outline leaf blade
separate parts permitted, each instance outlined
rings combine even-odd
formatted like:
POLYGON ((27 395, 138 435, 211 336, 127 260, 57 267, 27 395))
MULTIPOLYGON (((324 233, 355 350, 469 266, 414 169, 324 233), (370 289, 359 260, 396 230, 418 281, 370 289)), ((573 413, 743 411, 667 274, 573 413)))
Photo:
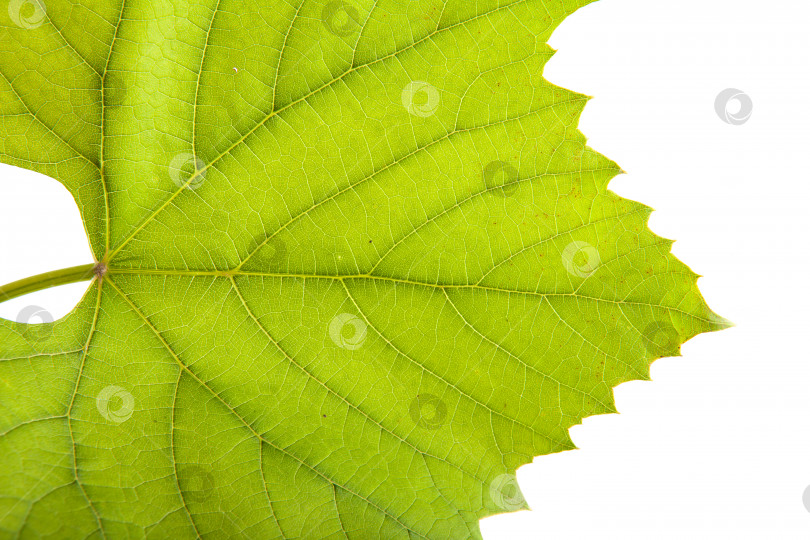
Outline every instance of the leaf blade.
POLYGON ((695 335, 728 325, 704 304, 693 272, 670 255, 670 244, 647 229, 650 210, 606 190, 620 167, 589 148, 576 126, 588 98, 545 82, 541 72, 553 53, 545 42, 558 23, 589 0, 489 2, 365 2, 362 6, 314 1, 271 6, 225 0, 175 3, 132 0, 122 7, 107 2, 93 20, 106 29, 94 47, 74 35, 90 8, 66 11, 67 2, 54 1, 54 25, 0 36, 3 46, 63 36, 68 42, 50 62, 72 66, 91 89, 105 81, 91 105, 46 105, 84 115, 88 136, 61 135, 50 111, 39 120, 11 88, 0 92, 1 159, 24 165, 26 152, 40 152, 31 165, 60 178, 77 197, 95 254, 110 267, 76 311, 32 340, 28 326, 0 321, 0 374, 5 373, 8 415, 0 418, 0 449, 19 458, 30 450, 51 470, 17 458, 0 484, 0 526, 13 534, 56 534, 66 511, 80 512, 73 535, 184 537, 480 537, 479 518, 526 507, 513 473, 535 456, 574 448, 567 431, 588 415, 616 412, 611 388, 622 382, 649 378, 649 365, 695 335), (13 138, 36 125, 46 144, 13 138), (43 405, 23 397, 31 385, 42 385, 43 405), (85 149, 104 152, 95 164, 85 149))

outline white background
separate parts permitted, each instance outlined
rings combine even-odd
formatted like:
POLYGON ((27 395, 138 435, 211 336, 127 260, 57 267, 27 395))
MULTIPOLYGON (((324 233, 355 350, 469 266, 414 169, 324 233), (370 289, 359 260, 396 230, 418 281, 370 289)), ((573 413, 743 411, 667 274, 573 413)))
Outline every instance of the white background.
MULTIPOLYGON (((576 13, 557 30, 551 44, 559 50, 546 71, 547 78, 559 85, 593 96, 580 124, 592 147, 617 161, 629 173, 610 184, 615 192, 657 208, 649 224, 658 235, 679 240, 673 252, 702 276, 700 287, 713 309, 738 325, 722 333, 699 336, 682 347, 683 357, 657 361, 652 370, 653 382, 630 382, 615 390, 619 415, 593 417, 571 431, 579 450, 539 458, 517 474, 532 511, 489 518, 482 523, 485 539, 495 539, 806 538, 810 535, 810 515, 801 498, 810 481, 810 355, 808 351, 808 231, 810 223, 808 70, 810 63, 810 5, 803 0, 603 0, 576 13), (726 125, 715 112, 715 97, 728 87, 743 90, 754 102, 753 116, 743 126, 726 125)), ((54 181, 26 171, 0 165, 0 284, 54 269, 92 262, 78 212, 68 193, 54 181)), ((60 318, 80 300, 85 283, 39 293, 0 305, 0 316, 14 320, 24 306, 39 304, 60 318)))

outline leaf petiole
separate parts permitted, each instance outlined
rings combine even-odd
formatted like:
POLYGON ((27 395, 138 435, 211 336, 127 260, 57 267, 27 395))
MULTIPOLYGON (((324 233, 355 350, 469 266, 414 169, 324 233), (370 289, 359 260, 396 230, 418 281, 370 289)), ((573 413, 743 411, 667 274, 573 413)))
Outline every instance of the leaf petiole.
POLYGON ((31 293, 58 286, 90 280, 98 276, 101 264, 88 264, 49 272, 23 279, 0 287, 0 303, 31 293))

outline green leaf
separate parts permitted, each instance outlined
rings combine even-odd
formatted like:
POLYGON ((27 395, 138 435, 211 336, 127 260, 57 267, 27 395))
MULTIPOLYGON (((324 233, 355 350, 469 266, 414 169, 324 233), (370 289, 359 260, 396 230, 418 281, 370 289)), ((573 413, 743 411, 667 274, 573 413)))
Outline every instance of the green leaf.
POLYGON ((513 473, 532 457, 573 448, 568 429, 590 415, 615 412, 611 388, 625 381, 647 378, 652 360, 677 353, 684 340, 728 325, 707 307, 696 287, 696 275, 670 254, 671 242, 657 237, 645 226, 651 210, 606 190, 620 167, 589 148, 576 123, 588 97, 553 86, 541 74, 553 51, 545 42, 561 20, 591 0, 310 0, 272 1, 218 0, 12 0, 0 21, 0 161, 53 176, 70 190, 80 209, 96 263, 0 288, 6 298, 53 284, 94 278, 81 304, 63 321, 37 326, 0 320, 0 528, 3 537, 116 538, 480 538, 479 518, 526 507, 513 473))

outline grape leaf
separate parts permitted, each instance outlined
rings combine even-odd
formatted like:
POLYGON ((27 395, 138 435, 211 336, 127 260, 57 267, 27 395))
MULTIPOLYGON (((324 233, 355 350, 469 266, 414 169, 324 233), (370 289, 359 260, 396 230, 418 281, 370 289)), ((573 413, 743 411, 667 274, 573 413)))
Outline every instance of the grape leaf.
POLYGON ((553 51, 545 42, 563 18, 592 0, 289 0, 12 0, 0 21, 0 161, 49 175, 68 187, 80 210, 96 263, 2 289, 7 297, 54 283, 93 279, 84 300, 65 319, 48 324, 0 321, 0 530, 4 537, 113 538, 480 538, 479 518, 526 507, 513 473, 535 456, 574 448, 567 430, 587 416, 615 412, 611 388, 625 381, 647 379, 653 359, 678 354, 681 342, 728 325, 704 304, 694 273, 670 254, 671 243, 647 229, 650 208, 614 195, 606 186, 621 168, 589 148, 576 125, 588 97, 551 85, 541 74, 553 51))

